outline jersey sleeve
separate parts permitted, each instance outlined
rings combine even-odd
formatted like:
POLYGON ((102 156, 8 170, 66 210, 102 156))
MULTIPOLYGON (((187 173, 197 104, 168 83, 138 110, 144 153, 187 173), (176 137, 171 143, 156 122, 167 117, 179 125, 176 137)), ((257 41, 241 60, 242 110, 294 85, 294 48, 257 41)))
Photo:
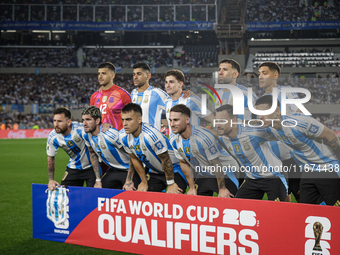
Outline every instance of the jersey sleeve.
POLYGON ((131 154, 133 153, 129 147, 128 144, 127 138, 127 134, 126 134, 124 129, 123 129, 119 131, 119 140, 124 149, 125 149, 126 153, 131 154))
POLYGON ((95 105, 95 97, 98 92, 97 90, 96 92, 94 92, 91 96, 90 100, 90 104, 91 106, 95 105))
POLYGON ((179 154, 178 147, 176 141, 176 137, 177 136, 173 135, 171 136, 170 136, 169 140, 174 152, 174 156, 175 155, 177 159, 182 160, 184 159, 180 153, 179 154))
POLYGON ((49 136, 47 140, 46 151, 47 155, 54 158, 57 153, 59 147, 57 142, 56 135, 55 131, 52 131, 49 136))
POLYGON ((311 117, 301 117, 301 118, 306 120, 307 125, 306 128, 302 128, 304 129, 304 133, 309 136, 315 137, 319 137, 323 131, 325 126, 313 118, 311 117))
POLYGON ((120 92, 122 99, 123 105, 125 105, 129 103, 131 103, 131 97, 130 93, 129 93, 126 91, 122 89, 120 92))
POLYGON ((85 144, 87 147, 91 147, 91 145, 89 139, 89 135, 83 131, 82 133, 82 137, 85 142, 85 144))
POLYGON ((210 161, 217 158, 221 156, 221 153, 219 152, 216 140, 214 136, 211 132, 207 131, 205 133, 205 139, 202 139, 200 143, 199 144, 205 152, 207 160, 210 161))
POLYGON ((149 135, 147 136, 145 136, 144 139, 148 139, 150 144, 151 144, 152 149, 156 155, 158 155, 168 151, 168 147, 166 139, 168 139, 167 138, 161 135, 157 135, 157 140, 154 141, 149 135))
POLYGON ((114 128, 111 128, 105 132, 103 132, 103 133, 110 142, 117 148, 121 148, 123 146, 120 140, 119 133, 119 131, 118 130, 114 128))

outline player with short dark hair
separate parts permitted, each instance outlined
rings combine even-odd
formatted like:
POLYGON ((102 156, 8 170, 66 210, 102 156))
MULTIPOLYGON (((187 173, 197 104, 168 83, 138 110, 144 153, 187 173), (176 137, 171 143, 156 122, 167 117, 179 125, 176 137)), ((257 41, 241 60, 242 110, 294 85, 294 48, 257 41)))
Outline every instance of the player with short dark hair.
POLYGON ((149 85, 149 81, 151 77, 151 70, 150 66, 145 63, 137 63, 133 65, 133 81, 136 88, 132 91, 131 96, 131 101, 136 104, 140 105, 143 110, 143 114, 142 118, 144 123, 148 123, 154 127, 159 130, 161 129, 161 118, 162 114, 165 110, 165 102, 168 95, 162 90, 149 85))
POLYGON ((172 134, 169 118, 170 114, 170 109, 176 105, 183 104, 188 106, 192 112, 191 123, 195 126, 199 126, 201 117, 211 123, 213 122, 214 116, 208 109, 207 113, 204 117, 202 114, 202 103, 200 98, 194 95, 184 98, 183 90, 183 86, 185 81, 185 77, 182 71, 176 70, 168 70, 164 76, 166 81, 165 86, 166 91, 169 95, 166 100, 165 105, 167 124, 170 130, 169 134, 172 134))
MULTIPOLYGON (((248 91, 246 87, 237 83, 237 79, 240 74, 240 66, 238 62, 232 59, 224 59, 219 62, 218 79, 218 84, 223 84, 232 85, 242 90, 244 97, 244 103, 245 115, 239 115, 236 117, 240 120, 251 120, 251 114, 248 107, 248 91)), ((217 92, 222 101, 222 105, 229 104, 233 105, 233 94, 229 89, 225 88, 218 88, 217 92)), ((216 95, 214 95, 216 102, 215 109, 221 106, 221 105, 216 95)), ((252 96, 252 103, 254 104, 257 98, 256 94, 253 91, 252 96)))
POLYGON ((53 112, 54 116, 53 118, 54 130, 49 135, 47 141, 48 169, 49 181, 48 188, 53 191, 59 183, 54 179, 55 165, 55 156, 57 153, 58 148, 63 148, 70 158, 69 162, 60 185, 83 186, 85 180, 87 187, 93 187, 96 179, 89 157, 89 153, 85 145, 85 142, 82 137, 83 125, 76 122, 72 122, 71 117, 71 113, 67 108, 63 107, 62 108, 58 108, 53 112))
POLYGON ((141 178, 141 182, 138 187, 138 191, 154 191, 161 192, 168 186, 167 193, 181 193, 185 192, 187 186, 185 178, 180 168, 179 163, 169 142, 169 141, 159 130, 147 123, 142 122, 142 108, 137 104, 130 103, 123 107, 122 112, 122 117, 124 129, 120 133, 120 138, 125 150, 130 156, 133 166, 141 178), (143 164, 150 170, 146 175, 143 164))
POLYGON ((220 197, 234 197, 238 187, 238 181, 235 175, 231 170, 233 167, 237 172, 238 168, 238 164, 229 154, 223 153, 221 149, 218 145, 214 136, 210 131, 199 126, 194 126, 190 124, 190 118, 191 112, 190 108, 182 104, 178 104, 171 108, 170 115, 170 123, 174 134, 170 138, 170 142, 175 152, 176 157, 180 160, 180 166, 187 179, 189 186, 188 194, 212 196, 214 192, 218 193, 220 197), (195 173, 197 177, 194 182, 195 173))
MULTIPOLYGON (((94 106, 89 106, 82 111, 82 118, 84 126, 84 131, 83 135, 86 145, 88 148, 92 165, 96 174, 96 183, 95 187, 111 188, 116 189, 122 189, 125 183, 129 166, 129 157, 122 147, 122 145, 119 140, 119 133, 117 129, 111 128, 103 133, 102 128, 100 125, 102 117, 100 110, 94 106), (106 164, 110 167, 101 178, 100 168, 98 163, 98 159, 106 164)), ((138 175, 134 175, 134 177, 130 176, 131 180, 136 184, 129 188, 133 189, 139 183, 139 179, 138 175)))
POLYGON ((216 119, 219 121, 216 125, 220 140, 228 150, 229 153, 237 159, 241 166, 241 170, 246 173, 246 177, 244 181, 241 185, 236 195, 236 198, 259 199, 263 198, 264 193, 267 193, 269 200, 284 201, 286 200, 288 187, 285 177, 281 174, 282 168, 282 163, 274 154, 264 142, 270 140, 276 140, 276 138, 268 134, 264 128, 258 127, 243 126, 239 124, 236 124, 237 120, 236 116, 233 113, 233 105, 223 105, 216 110, 216 119))
MULTIPOLYGON (((299 165, 298 171, 302 171, 300 186, 300 202, 315 204, 323 201, 328 205, 340 205, 340 184, 339 171, 340 165, 339 161, 340 157, 340 142, 334 131, 331 130, 313 118, 299 113, 288 115, 282 115, 279 105, 272 114, 259 116, 259 119, 264 122, 264 126, 269 134, 273 135, 280 141, 289 147, 298 161, 299 165), (283 120, 286 126, 281 125, 283 120)), ((258 99, 255 106, 259 110, 267 110, 272 107, 273 99, 269 94, 258 99)))
POLYGON ((93 93, 91 97, 90 104, 95 106, 100 109, 103 117, 102 120, 103 123, 108 123, 118 130, 122 129, 122 123, 120 113, 121 115, 121 110, 125 104, 131 102, 131 97, 129 93, 125 90, 118 86, 113 83, 113 79, 115 78, 116 67, 111 63, 107 62, 99 65, 98 70, 98 80, 100 85, 101 85, 100 89, 93 93))
MULTIPOLYGON (((273 89, 276 88, 277 90, 277 98, 279 103, 281 104, 281 88, 290 88, 290 86, 281 86, 277 84, 281 70, 277 63, 268 61, 261 64, 258 69, 259 83, 260 88, 264 89, 265 93, 261 96, 269 95, 273 95, 273 89)), ((278 141, 272 141, 267 143, 276 155, 280 158, 284 166, 288 166, 288 169, 293 169, 297 167, 297 163, 294 159, 294 157, 285 144, 278 141)), ((299 189, 301 172, 291 172, 286 173, 288 178, 289 190, 289 197, 286 199, 290 200, 290 193, 293 193, 297 201, 299 201, 299 189)), ((292 104, 287 104, 286 109, 287 115, 293 114, 297 112, 301 112, 296 105, 292 104)), ((290 92, 286 94, 286 99, 299 99, 298 94, 290 92)))

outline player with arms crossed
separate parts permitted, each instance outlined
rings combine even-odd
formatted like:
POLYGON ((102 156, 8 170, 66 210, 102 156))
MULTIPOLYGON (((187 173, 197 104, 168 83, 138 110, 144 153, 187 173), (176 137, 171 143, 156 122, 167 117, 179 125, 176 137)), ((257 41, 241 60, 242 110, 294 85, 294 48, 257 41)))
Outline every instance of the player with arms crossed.
POLYGON ((124 150, 119 140, 119 131, 111 127, 108 131, 102 132, 101 122, 102 116, 100 110, 94 106, 89 106, 82 111, 82 118, 84 126, 84 131, 83 136, 89 151, 92 165, 96 175, 96 182, 95 187, 104 188, 120 189, 124 188, 133 190, 139 183, 139 177, 136 173, 133 177, 129 176, 132 181, 130 187, 123 187, 127 178, 127 176, 129 165, 129 155, 124 150), (110 168, 101 178, 98 160, 106 163, 110 168))
MULTIPOLYGON (((290 147, 295 157, 300 162, 300 168, 295 171, 302 171, 300 186, 300 203, 307 203, 316 204, 323 201, 328 205, 340 205, 340 185, 339 172, 340 165, 339 161, 340 157, 340 142, 334 131, 331 130, 311 117, 298 113, 293 114, 289 116, 281 116, 280 105, 278 101, 278 106, 272 114, 259 116, 260 120, 264 122, 264 126, 268 132, 290 147), (284 126, 281 124, 284 120, 284 126)), ((271 108, 273 103, 272 96, 267 95, 258 99, 256 103, 256 109, 261 110, 267 110, 271 108)))
MULTIPOLYGON (((125 150, 129 154, 134 167, 141 179, 141 182, 138 187, 138 191, 152 191, 161 192, 168 186, 167 193, 181 193, 185 192, 187 186, 185 178, 182 172, 178 161, 170 144, 168 139, 158 130, 149 124, 142 122, 142 109, 138 104, 130 103, 123 107, 122 112, 122 117, 124 128, 120 133, 120 138, 125 150), (149 169, 149 173, 146 175, 143 165, 144 163, 149 169)), ((128 179, 126 185, 130 184, 128 179)), ((129 170, 133 170, 131 167, 129 170)))
POLYGON ((265 129, 260 127, 250 127, 233 124, 237 122, 237 116, 233 116, 233 106, 229 105, 223 105, 216 110, 216 116, 217 122, 216 126, 220 140, 228 150, 239 162, 242 170, 246 171, 246 177, 244 181, 241 185, 236 195, 237 198, 262 199, 264 194, 267 193, 269 200, 281 201, 285 201, 288 188, 286 179, 280 172, 282 167, 282 163, 270 149, 264 141, 275 140, 275 137, 268 135, 265 129))
POLYGON ((179 159, 181 168, 187 179, 189 187, 187 194, 212 196, 214 192, 218 193, 220 197, 234 197, 238 187, 238 182, 236 176, 231 170, 225 175, 222 168, 231 169, 231 166, 234 166, 236 171, 237 162, 229 155, 221 155, 214 136, 210 131, 199 126, 194 126, 190 124, 190 119, 191 111, 186 105, 178 104, 171 108, 170 115, 170 123, 174 133, 170 138, 170 142, 175 152, 176 157, 179 159), (194 183, 193 171, 199 169, 198 176, 194 183), (213 169, 212 171, 208 171, 207 169, 213 169), (198 186, 196 191, 195 184, 198 186), (230 178, 226 175, 229 174, 230 178))
POLYGON ((190 119, 193 126, 200 126, 200 119, 201 117, 205 118, 208 122, 212 123, 215 115, 208 110, 206 116, 202 116, 202 111, 201 107, 202 107, 201 99, 196 96, 189 96, 188 98, 184 98, 183 90, 183 86, 185 81, 185 77, 182 71, 176 70, 169 70, 165 75, 165 89, 169 96, 167 97, 165 105, 166 112, 167 126, 170 127, 170 136, 172 133, 169 117, 170 115, 170 111, 172 107, 179 104, 183 104, 190 108, 192 112, 192 115, 190 119))
POLYGON ((97 91, 91 96, 90 103, 91 106, 95 106, 101 110, 103 123, 108 123, 118 130, 122 129, 121 113, 122 107, 131 101, 131 97, 129 93, 117 85, 113 84, 113 78, 114 80, 116 70, 114 65, 109 62, 101 64, 98 68, 98 81, 101 86, 99 90, 97 91))
POLYGON ((54 180, 55 164, 55 157, 60 146, 68 155, 70 159, 65 172, 61 185, 78 186, 83 186, 85 180, 87 187, 94 187, 96 177, 90 162, 89 153, 85 145, 85 142, 82 137, 83 125, 76 122, 72 122, 71 117, 71 113, 67 108, 61 107, 63 108, 57 108, 54 112, 53 122, 55 130, 51 131, 47 140, 48 170, 49 181, 48 186, 49 190, 55 190, 59 183, 54 180))

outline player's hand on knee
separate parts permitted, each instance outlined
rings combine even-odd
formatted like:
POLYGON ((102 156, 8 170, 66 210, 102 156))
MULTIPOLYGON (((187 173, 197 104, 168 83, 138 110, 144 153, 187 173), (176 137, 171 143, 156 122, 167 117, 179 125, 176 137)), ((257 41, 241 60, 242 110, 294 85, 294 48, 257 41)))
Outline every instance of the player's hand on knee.
POLYGON ((100 181, 96 181, 95 185, 94 183, 94 188, 102 188, 102 182, 100 181))
POLYGON ((48 189, 52 191, 56 189, 56 185, 57 186, 60 184, 54 180, 50 180, 48 184, 48 189))
POLYGON ((148 189, 148 184, 144 182, 142 182, 138 185, 138 189, 136 190, 141 191, 147 191, 148 189))
POLYGON ((225 189, 221 189, 220 188, 218 197, 222 197, 233 198, 234 196, 232 193, 231 194, 227 188, 223 188, 225 189))
POLYGON ((197 191, 196 188, 190 188, 187 192, 186 194, 189 195, 197 195, 197 191))
POLYGON ((184 191, 180 188, 178 186, 175 182, 174 184, 173 184, 169 186, 168 185, 167 193, 178 194, 182 194, 183 192, 184 191))
POLYGON ((127 183, 126 181, 123 187, 123 190, 129 190, 133 191, 136 190, 136 189, 133 182, 127 183))

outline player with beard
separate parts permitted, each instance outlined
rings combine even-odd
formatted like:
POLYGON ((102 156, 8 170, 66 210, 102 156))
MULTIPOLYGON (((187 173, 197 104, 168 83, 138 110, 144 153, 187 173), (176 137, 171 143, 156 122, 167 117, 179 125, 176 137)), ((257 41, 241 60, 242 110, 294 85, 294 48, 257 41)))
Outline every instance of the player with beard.
POLYGON ((177 194, 185 192, 187 185, 184 174, 182 172, 178 161, 174 154, 173 149, 168 140, 159 130, 147 123, 143 123, 142 120, 143 113, 140 105, 132 103, 125 105, 122 111, 122 117, 124 129, 120 131, 120 140, 123 145, 125 150, 129 155, 135 170, 141 178, 141 182, 138 186, 138 191, 145 191, 162 192, 167 186, 167 193, 177 193, 177 194), (146 175, 143 164, 150 169, 146 175))
POLYGON ((265 128, 259 127, 250 127, 237 124, 237 116, 233 115, 233 106, 227 104, 220 107, 216 110, 216 120, 222 120, 216 124, 217 129, 220 140, 228 150, 231 155, 238 160, 241 166, 241 171, 246 173, 246 177, 244 181, 241 185, 236 195, 236 198, 257 199, 262 199, 264 194, 266 192, 268 196, 268 200, 285 201, 286 199, 288 188, 286 178, 281 174, 282 167, 282 163, 270 149, 265 141, 273 140, 277 140, 276 138, 266 132, 265 128))
POLYGON ((210 131, 199 126, 194 126, 190 124, 190 117, 191 113, 190 108, 182 104, 178 104, 171 108, 170 115, 170 123, 174 133, 170 138, 171 145, 174 149, 176 157, 179 159, 181 168, 187 179, 189 186, 188 194, 195 195, 199 195, 212 196, 215 191, 221 197, 234 197, 238 187, 238 181, 234 173, 238 170, 238 164, 230 155, 223 153, 221 149, 218 145, 214 136, 210 131), (198 175, 194 183, 193 175, 194 170, 198 175), (231 172, 233 168, 235 171, 231 172))
MULTIPOLYGON (((95 187, 103 188, 122 189, 136 190, 135 189, 140 182, 137 174, 128 177, 128 180, 132 180, 127 185, 123 187, 127 178, 127 176, 129 165, 129 155, 124 150, 119 140, 119 133, 117 129, 111 128, 103 133, 101 123, 102 116, 100 110, 94 106, 89 106, 82 111, 82 117, 84 128, 83 137, 90 153, 90 157, 96 177, 96 182, 95 187), (106 173, 101 177, 98 161, 103 161, 110 167, 106 173)), ((132 163, 129 167, 133 167, 132 163)), ((133 171, 129 171, 131 174, 133 171)))
POLYGON ((149 85, 149 81, 151 77, 151 70, 150 66, 145 63, 138 63, 133 65, 133 81, 136 88, 132 91, 131 96, 131 101, 141 106, 143 112, 142 121, 149 124, 153 126, 160 131, 161 128, 161 116, 165 109, 165 102, 168 95, 162 90, 149 85))
POLYGON ((170 111, 172 107, 179 104, 183 104, 190 108, 192 114, 190 119, 192 125, 196 126, 200 126, 200 119, 201 117, 208 121, 208 122, 212 123, 215 115, 208 110, 206 116, 202 116, 202 111, 201 107, 202 107, 201 99, 195 95, 184 98, 183 90, 183 86, 185 81, 185 77, 182 71, 176 70, 169 70, 164 76, 166 81, 165 86, 166 91, 169 95, 166 100, 165 106, 166 112, 167 125, 170 129, 169 136, 173 133, 170 124, 169 115, 170 117, 170 111))
POLYGON ((101 110, 103 123, 108 123, 118 130, 122 129, 121 113, 122 107, 131 101, 131 97, 129 93, 117 85, 113 84, 113 78, 114 80, 116 70, 114 64, 108 62, 101 64, 98 68, 98 81, 101 86, 99 90, 93 93, 90 100, 90 105, 95 106, 101 110))
POLYGON ((47 160, 49 181, 48 186, 49 190, 54 190, 59 183, 54 179, 55 165, 55 157, 59 147, 63 149, 67 153, 70 158, 64 175, 61 182, 61 185, 72 186, 83 186, 85 180, 87 187, 93 187, 95 183, 96 177, 90 162, 89 152, 85 145, 85 142, 82 137, 83 125, 76 122, 72 122, 71 117, 71 113, 67 108, 63 107, 61 108, 57 108, 54 112, 53 122, 55 130, 51 131, 47 140, 47 145, 46 149, 48 157, 47 160))
MULTIPOLYGON (((237 61, 230 59, 224 59, 219 62, 218 81, 219 84, 226 84, 235 86, 240 89, 241 89, 244 95, 244 111, 245 115, 238 115, 238 120, 251 120, 251 112, 249 111, 248 104, 249 99, 248 98, 248 92, 247 88, 237 83, 237 78, 239 77, 241 70, 239 63, 237 61)), ((221 88, 216 91, 220 97, 222 101, 222 105, 228 104, 233 106, 233 96, 229 89, 225 88, 221 88)), ((216 95, 214 95, 216 102, 215 109, 221 106, 219 101, 216 95)), ((253 91, 252 96, 252 103, 255 104, 257 97, 253 91)))

